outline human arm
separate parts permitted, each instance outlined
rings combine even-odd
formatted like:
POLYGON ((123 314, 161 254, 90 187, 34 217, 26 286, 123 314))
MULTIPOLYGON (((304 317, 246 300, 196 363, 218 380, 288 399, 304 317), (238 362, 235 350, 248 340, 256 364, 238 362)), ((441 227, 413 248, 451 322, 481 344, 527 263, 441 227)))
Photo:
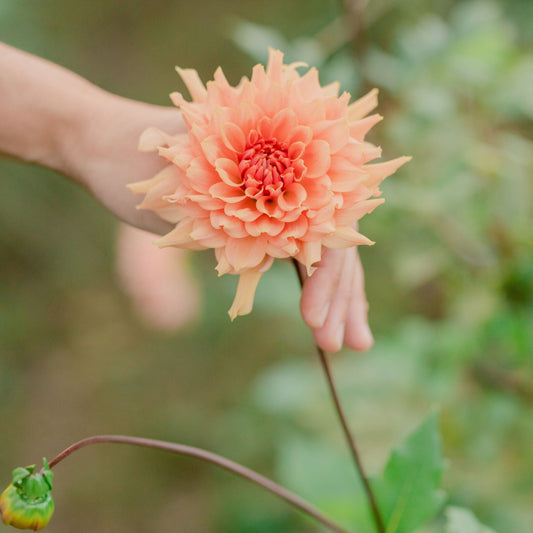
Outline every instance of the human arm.
POLYGON ((132 225, 160 234, 170 231, 171 226, 152 212, 135 209, 139 199, 125 187, 129 183, 145 179, 160 170, 165 165, 159 157, 137 151, 138 137, 147 126, 153 125, 178 132, 185 129, 178 109, 151 105, 116 96, 99 88, 72 72, 57 65, 4 44, 0 42, 0 154, 9 157, 55 170, 87 189, 107 208, 119 218, 132 225))

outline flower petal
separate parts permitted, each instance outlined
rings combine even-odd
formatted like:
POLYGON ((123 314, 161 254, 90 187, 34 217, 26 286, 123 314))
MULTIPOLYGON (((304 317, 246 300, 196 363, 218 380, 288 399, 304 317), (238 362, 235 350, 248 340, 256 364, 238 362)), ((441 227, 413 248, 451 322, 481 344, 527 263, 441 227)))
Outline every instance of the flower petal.
POLYGON ((322 244, 327 247, 337 249, 342 249, 357 245, 371 245, 375 243, 349 226, 340 226, 332 233, 324 237, 322 244))
POLYGON ((260 120, 258 124, 258 128, 257 128, 259 133, 263 138, 267 139, 271 138, 272 134, 272 127, 273 129, 272 121, 269 117, 263 116, 260 120))
POLYGON ((322 176, 327 173, 330 165, 330 159, 329 144, 323 140, 313 140, 306 148, 303 157, 304 162, 307 168, 306 177, 312 178, 322 176))
POLYGON ((370 129, 375 125, 380 122, 383 118, 380 114, 375 114, 362 119, 357 121, 350 124, 350 135, 358 141, 362 141, 370 129))
POLYGON ((263 273, 256 270, 248 270, 240 275, 236 293, 233 303, 228 313, 232 321, 239 315, 245 315, 250 313, 253 307, 253 303, 256 289, 260 279, 263 273))
POLYGON ((289 108, 285 108, 275 114, 272 120, 272 130, 271 135, 281 142, 284 142, 291 137, 295 127, 298 125, 297 118, 293 110, 289 108))
POLYGON ((161 248, 171 246, 195 250, 205 249, 206 247, 193 240, 190 236, 190 232, 193 230, 194 220, 191 218, 186 218, 179 222, 172 231, 155 241, 154 243, 161 248))
POLYGON ((350 136, 350 130, 348 122, 345 118, 342 118, 334 121, 328 120, 319 122, 313 125, 313 138, 325 140, 330 145, 330 153, 334 154, 337 152, 347 144, 350 136))
POLYGON ((239 202, 245 198, 244 193, 242 189, 237 187, 228 185, 224 182, 218 182, 213 185, 209 188, 209 192, 213 197, 225 201, 223 202, 235 203, 239 202))
POLYGON ((267 76, 274 82, 281 84, 282 80, 283 59, 284 55, 280 50, 269 48, 269 56, 266 71, 267 76))
POLYGON ((222 125, 221 130, 222 139, 226 147, 235 152, 240 153, 244 151, 246 141, 245 136, 242 130, 235 123, 229 122, 222 125))
POLYGON ((350 208, 338 211, 336 218, 337 225, 346 225, 351 224, 374 210, 378 206, 385 202, 385 199, 380 198, 376 199, 372 199, 361 201, 350 208))
POLYGON ((309 126, 299 125, 292 131, 290 136, 287 140, 288 143, 298 143, 300 142, 307 146, 311 142, 313 135, 313 131, 309 126))
POLYGON ((226 215, 224 212, 219 210, 210 212, 210 222, 215 229, 223 229, 227 235, 233 238, 244 238, 248 235, 244 227, 244 223, 240 220, 234 217, 226 215))
POLYGON ((365 186, 371 189, 376 187, 387 177, 391 175, 404 164, 410 161, 413 157, 404 156, 392 160, 381 163, 369 164, 362 167, 367 173, 369 177, 365 180, 365 186))
POLYGON ((186 172, 186 175, 191 186, 195 191, 202 193, 207 193, 210 187, 218 182, 218 175, 214 170, 212 166, 207 164, 204 158, 198 157, 192 160, 186 172))
POLYGON ((229 204, 229 203, 224 206, 224 213, 229 216, 234 216, 239 219, 245 222, 249 222, 253 221, 263 215, 256 207, 256 203, 253 199, 246 197, 241 202, 237 203, 229 204))
POLYGON ((279 207, 277 202, 269 197, 264 196, 257 198, 256 206, 259 211, 273 217, 280 218, 284 215, 284 211, 279 207))
POLYGON ((197 71, 193 69, 182 69, 176 66, 176 69, 186 86, 194 102, 200 103, 205 101, 207 97, 207 91, 200 79, 197 71))
POLYGON ((305 200, 307 196, 307 192, 305 188, 298 183, 292 183, 288 188, 279 195, 277 199, 279 207, 285 211, 290 211, 298 207, 300 207, 305 200))
POLYGON ((308 101, 318 99, 322 100, 322 95, 321 91, 322 89, 319 82, 318 70, 313 67, 298 80, 297 84, 300 91, 301 95, 303 101, 308 101))
POLYGON ((286 223, 283 232, 285 236, 289 236, 298 239, 304 236, 308 229, 309 225, 307 217, 301 216, 293 222, 286 223))
POLYGON ((219 176, 225 184, 234 187, 240 187, 243 183, 240 170, 237 164, 233 160, 226 158, 220 158, 216 160, 215 165, 216 170, 219 176))
POLYGON ((266 234, 272 236, 276 236, 282 231, 285 226, 285 224, 278 219, 277 219, 264 214, 255 220, 245 223, 245 227, 247 231, 251 236, 256 237, 262 234, 266 234))
POLYGON ((138 151, 149 152, 157 151, 158 148, 162 146, 169 146, 175 143, 175 137, 168 134, 155 127, 148 127, 141 135, 138 146, 138 151))
POLYGON ((359 166, 342 157, 334 156, 331 161, 331 166, 328 174, 331 180, 331 190, 335 192, 348 192, 354 189, 367 175, 359 166))
POLYGON ((298 259, 301 263, 305 265, 308 276, 311 276, 316 269, 313 265, 321 260, 322 248, 322 242, 318 240, 316 241, 305 242, 302 244, 302 248, 299 254, 298 259))
POLYGON ((205 217, 206 218, 198 218, 194 219, 193 228, 189 235, 194 240, 206 248, 216 248, 224 246, 228 237, 222 232, 215 229, 211 223, 209 218, 205 217))
POLYGON ((160 183, 160 182, 171 179, 176 179, 178 176, 180 171, 172 165, 168 165, 153 177, 148 180, 132 183, 125 186, 135 193, 145 194, 149 192, 152 188, 160 183))
POLYGON ((300 158, 302 156, 305 149, 305 144, 302 142, 293 142, 290 146, 288 152, 288 157, 293 161, 300 158))
POLYGON ((378 89, 374 88, 368 93, 351 104, 348 108, 348 117, 351 122, 359 120, 364 117, 378 105, 378 89))
POLYGON ((227 154, 223 151, 220 140, 220 137, 217 135, 211 135, 203 140, 200 144, 201 144, 201 148, 206 159, 210 164, 214 166, 217 159, 226 157, 227 154))
POLYGON ((262 262, 265 257, 265 245, 264 247, 265 238, 261 237, 247 237, 241 238, 229 238, 226 244, 225 251, 228 262, 235 270, 238 273, 248 269, 256 267, 262 262))

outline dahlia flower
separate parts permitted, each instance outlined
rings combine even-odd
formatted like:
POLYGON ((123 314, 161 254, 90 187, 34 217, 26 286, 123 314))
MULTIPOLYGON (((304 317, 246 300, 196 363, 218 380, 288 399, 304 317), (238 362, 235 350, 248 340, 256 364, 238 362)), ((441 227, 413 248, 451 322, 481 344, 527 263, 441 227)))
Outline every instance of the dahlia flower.
POLYGON ((152 179, 129 185, 132 191, 146 195, 139 208, 153 210, 176 227, 155 243, 162 247, 171 246, 192 249, 214 248, 218 263, 216 268, 219 274, 236 274, 240 276, 235 298, 229 312, 232 319, 251 311, 256 287, 262 274, 270 268, 274 258, 295 258, 312 274, 324 248, 344 248, 373 242, 353 229, 353 223, 382 203, 379 187, 382 180, 393 173, 410 158, 404 157, 375 164, 367 164, 381 155, 381 149, 364 140, 366 133, 383 118, 377 114, 367 115, 377 106, 377 89, 349 105, 350 93, 339 94, 339 83, 320 86, 317 69, 311 68, 302 76, 297 70, 303 63, 284 64, 282 52, 270 49, 267 67, 255 65, 250 79, 244 77, 235 88, 229 84, 219 67, 205 87, 194 69, 177 69, 192 97, 188 103, 180 93, 171 93, 172 102, 180 108, 188 130, 186 134, 173 135, 150 127, 140 138, 139 150, 156 151, 170 163, 152 179))

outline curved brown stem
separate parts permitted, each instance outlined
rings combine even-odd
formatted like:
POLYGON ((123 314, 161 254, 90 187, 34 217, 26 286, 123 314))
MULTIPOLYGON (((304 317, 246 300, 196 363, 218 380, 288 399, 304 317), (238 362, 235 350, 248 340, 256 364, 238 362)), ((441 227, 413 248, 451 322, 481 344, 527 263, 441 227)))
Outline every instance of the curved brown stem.
POLYGON ((346 529, 336 524, 313 506, 301 498, 269 479, 248 468, 216 454, 199 448, 163 441, 137 437, 121 435, 99 435, 83 439, 68 447, 49 462, 50 469, 52 468, 76 451, 89 445, 100 443, 117 443, 152 448, 186 456, 190 456, 215 465, 233 473, 262 487, 323 524, 332 531, 338 533, 348 533, 346 529))
MULTIPOLYGON (((359 477, 361 481, 371 509, 376 528, 377 533, 385 533, 386 531, 376 498, 364 469, 361 458, 352 433, 350 429, 340 400, 326 353, 315 343, 316 348, 328 385, 335 409, 343 430, 344 434, 352 455, 359 477)), ((293 263, 295 267, 301 287, 303 287, 304 279, 297 261, 293 258, 293 263)))

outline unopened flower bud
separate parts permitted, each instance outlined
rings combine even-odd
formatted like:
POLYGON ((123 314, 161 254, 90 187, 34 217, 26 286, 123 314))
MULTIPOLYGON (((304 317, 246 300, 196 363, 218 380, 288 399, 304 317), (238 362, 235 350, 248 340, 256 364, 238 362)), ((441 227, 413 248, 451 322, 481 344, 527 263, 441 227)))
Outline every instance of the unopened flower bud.
POLYGON ((20 529, 26 529, 41 530, 47 525, 54 511, 54 503, 51 495, 53 474, 49 467, 48 462, 44 458, 44 468, 39 472, 35 473, 35 465, 24 467, 19 467, 14 470, 12 483, 4 491, 0 497, 0 513, 4 524, 20 529))

